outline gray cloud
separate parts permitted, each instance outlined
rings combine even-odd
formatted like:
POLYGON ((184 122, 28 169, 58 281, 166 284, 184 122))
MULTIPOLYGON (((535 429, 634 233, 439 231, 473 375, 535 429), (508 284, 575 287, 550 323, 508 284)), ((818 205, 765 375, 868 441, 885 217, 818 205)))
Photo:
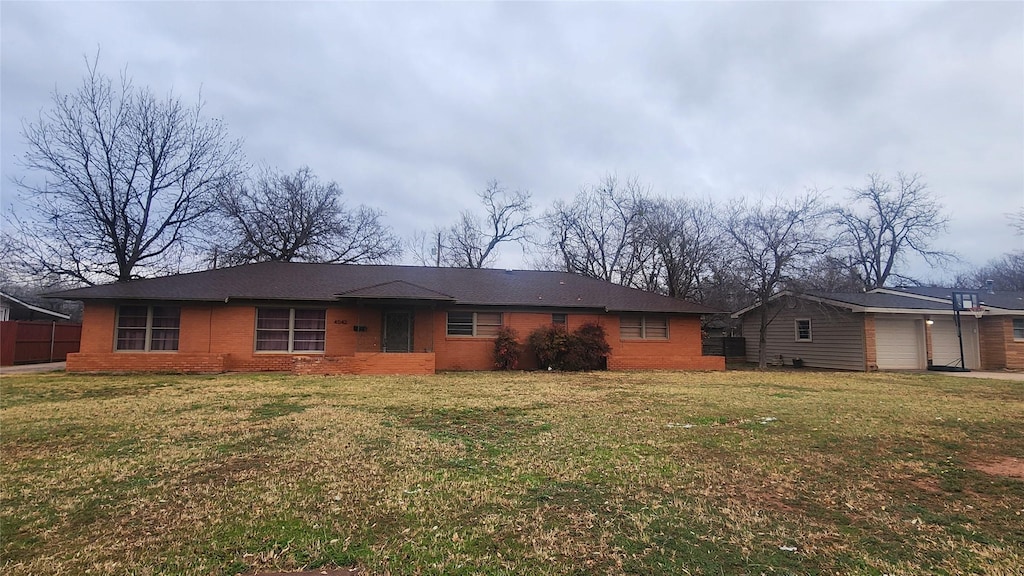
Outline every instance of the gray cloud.
POLYGON ((919 171, 954 213, 951 232, 941 243, 978 264, 1023 244, 1001 215, 1024 206, 1024 6, 1018 3, 232 3, 2 3, 2 142, 5 210, 11 196, 10 177, 23 175, 15 160, 22 150, 21 119, 33 120, 53 89, 73 90, 84 72, 83 57, 102 47, 101 68, 112 75, 125 68, 139 84, 194 100, 201 92, 209 114, 224 118, 234 135, 245 138, 248 157, 290 170, 304 164, 342 185, 352 202, 382 207, 397 230, 407 232, 449 222, 458 211, 475 206, 475 194, 489 178, 533 191, 540 206, 570 195, 609 172, 640 177, 662 195, 708 195, 722 199, 765 192, 798 193, 809 187, 828 189, 838 199, 869 172, 919 171))

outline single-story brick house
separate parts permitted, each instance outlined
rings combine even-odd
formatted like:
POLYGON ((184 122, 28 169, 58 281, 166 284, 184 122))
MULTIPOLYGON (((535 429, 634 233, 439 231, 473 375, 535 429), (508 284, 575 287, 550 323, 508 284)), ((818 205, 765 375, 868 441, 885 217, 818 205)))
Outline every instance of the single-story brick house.
MULTIPOLYGON (((875 289, 867 293, 781 292, 769 300, 772 321, 768 328, 766 348, 769 359, 787 364, 797 357, 807 366, 851 370, 923 369, 931 366, 960 366, 960 343, 955 326, 951 288, 910 288, 875 289)), ((960 313, 964 360, 967 369, 1024 369, 1024 293, 1010 292, 992 293, 977 289, 980 311, 960 313)), ((755 305, 732 314, 741 319, 748 361, 756 361, 759 349, 758 334, 759 316, 755 305)))
POLYGON ((659 369, 724 370, 724 358, 702 355, 700 316, 715 311, 695 304, 568 273, 537 271, 295 263, 256 264, 69 290, 49 295, 85 302, 81 351, 68 357, 68 371, 173 371, 177 372, 284 371, 303 373, 432 373, 438 370, 493 370, 493 339, 501 326, 514 327, 522 340, 539 325, 564 324, 570 331, 589 321, 604 326, 611 348, 608 369, 659 369))

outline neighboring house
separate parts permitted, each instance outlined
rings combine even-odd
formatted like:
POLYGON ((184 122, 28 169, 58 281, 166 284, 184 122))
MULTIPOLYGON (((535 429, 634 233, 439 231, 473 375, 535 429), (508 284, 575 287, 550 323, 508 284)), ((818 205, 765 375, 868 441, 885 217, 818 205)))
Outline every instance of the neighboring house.
POLYGON ((29 303, 19 298, 0 291, 0 366, 9 366, 17 364, 63 361, 69 352, 79 351, 80 325, 70 322, 71 316, 29 303))
MULTIPOLYGON (((930 366, 960 366, 960 340, 957 336, 950 289, 934 288, 883 288, 864 293, 781 292, 769 300, 771 322, 768 327, 766 349, 769 360, 789 364, 797 357, 806 366, 853 370, 925 369, 930 366)), ((989 293, 978 289, 982 310, 960 313, 964 363, 968 369, 1024 369, 1024 293, 989 293)), ((759 314, 756 305, 732 314, 742 320, 748 361, 757 361, 759 346, 758 330, 759 314)))
POLYGON ((10 321, 14 320, 25 321, 36 321, 43 320, 48 321, 65 322, 70 321, 71 316, 28 303, 20 299, 0 291, 0 321, 10 321))
POLYGON ((68 356, 68 371, 154 371, 203 372, 272 370, 305 373, 432 373, 437 370, 489 370, 494 368, 494 337, 502 325, 516 329, 521 340, 540 325, 561 324, 572 330, 589 321, 604 326, 611 349, 607 368, 724 370, 724 358, 701 355, 700 315, 716 312, 703 306, 576 275, 560 272, 293 263, 265 263, 64 291, 49 296, 85 302, 81 353, 68 356))
MULTIPOLYGON (((1024 370, 1024 292, 995 291, 984 288, 972 290, 978 294, 982 310, 981 317, 977 320, 980 369, 1003 369, 1024 370)), ((951 288, 908 287, 892 289, 879 289, 898 294, 912 294, 919 297, 940 299, 950 305, 951 288)))

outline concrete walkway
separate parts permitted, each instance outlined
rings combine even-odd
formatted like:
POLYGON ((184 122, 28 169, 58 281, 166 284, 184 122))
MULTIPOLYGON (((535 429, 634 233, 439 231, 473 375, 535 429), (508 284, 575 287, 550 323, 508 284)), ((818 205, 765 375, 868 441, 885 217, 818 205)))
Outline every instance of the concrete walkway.
POLYGON ((970 372, 944 372, 941 374, 951 376, 969 378, 979 378, 1005 380, 1020 381, 1024 382, 1024 372, 996 372, 972 371, 970 372))
POLYGON ((64 371, 66 367, 66 362, 55 362, 51 363, 27 364, 0 367, 0 374, 10 374, 33 373, 60 371, 64 371))

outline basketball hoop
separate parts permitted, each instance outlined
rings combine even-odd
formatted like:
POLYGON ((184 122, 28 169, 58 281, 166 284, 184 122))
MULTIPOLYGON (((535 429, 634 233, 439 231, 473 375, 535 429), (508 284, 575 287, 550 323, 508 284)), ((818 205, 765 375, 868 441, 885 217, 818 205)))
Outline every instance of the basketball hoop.
POLYGON ((984 309, 980 307, 972 307, 968 310, 974 315, 974 317, 978 319, 982 318, 984 311, 984 309))

